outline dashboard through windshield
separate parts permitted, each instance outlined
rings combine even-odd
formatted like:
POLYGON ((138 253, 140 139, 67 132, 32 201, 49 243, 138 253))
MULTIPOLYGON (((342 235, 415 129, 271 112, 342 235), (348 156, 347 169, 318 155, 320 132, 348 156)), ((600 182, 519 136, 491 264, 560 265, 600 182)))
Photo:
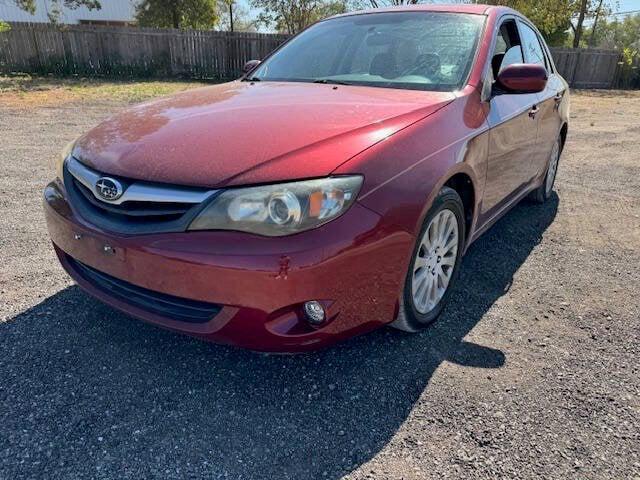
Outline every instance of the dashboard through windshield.
POLYGON ((329 83, 405 89, 452 91, 460 88, 465 82, 473 60, 485 17, 481 15, 434 12, 415 12, 388 12, 346 16, 329 19, 315 24, 291 40, 259 66, 251 75, 251 80, 329 83))

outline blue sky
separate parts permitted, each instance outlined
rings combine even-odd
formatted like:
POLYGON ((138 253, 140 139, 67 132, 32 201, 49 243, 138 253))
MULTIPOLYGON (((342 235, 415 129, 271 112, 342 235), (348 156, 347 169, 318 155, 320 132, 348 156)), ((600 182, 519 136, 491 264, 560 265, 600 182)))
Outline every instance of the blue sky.
POLYGON ((631 10, 640 9, 640 0, 620 0, 619 3, 620 3, 620 7, 619 11, 626 11, 631 10))

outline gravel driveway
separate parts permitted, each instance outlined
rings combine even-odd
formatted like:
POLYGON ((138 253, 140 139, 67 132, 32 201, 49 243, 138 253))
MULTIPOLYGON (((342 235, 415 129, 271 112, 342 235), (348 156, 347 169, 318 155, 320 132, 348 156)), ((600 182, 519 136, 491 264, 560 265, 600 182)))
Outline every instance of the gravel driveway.
POLYGON ((640 93, 584 92, 573 96, 572 123, 553 199, 543 206, 522 203, 472 246, 464 261, 461 280, 446 313, 436 326, 416 336, 384 329, 318 353, 299 356, 270 356, 204 343, 148 326, 95 301, 73 286, 56 262, 47 237, 41 206, 41 190, 52 174, 46 162, 69 140, 126 104, 122 101, 95 99, 22 103, 0 97, 0 478, 141 478, 352 479, 495 478, 640 478, 640 93))

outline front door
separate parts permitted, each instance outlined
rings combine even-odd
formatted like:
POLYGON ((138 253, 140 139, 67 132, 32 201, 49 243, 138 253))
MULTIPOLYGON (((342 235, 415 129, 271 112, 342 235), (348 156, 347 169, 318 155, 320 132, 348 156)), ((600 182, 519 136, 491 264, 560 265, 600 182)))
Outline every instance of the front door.
MULTIPOLYGON (((492 96, 489 105, 488 123, 490 128, 489 135, 487 174, 482 209, 482 220, 489 220, 525 188, 532 178, 533 172, 532 164, 539 153, 537 142, 539 111, 539 94, 520 94, 500 93, 492 96)), ((496 43, 491 62, 491 72, 495 80, 501 69, 511 64, 524 63, 523 47, 515 18, 510 18, 502 22, 497 32, 496 43)))
POLYGON ((539 93, 539 102, 538 153, 532 165, 532 177, 540 177, 545 174, 552 149, 561 129, 562 119, 559 110, 563 96, 566 92, 566 84, 559 75, 555 72, 553 64, 549 56, 545 52, 543 41, 533 28, 520 19, 518 23, 524 49, 526 63, 533 63, 542 65, 546 68, 549 78, 545 89, 539 93))
POLYGON ((526 187, 532 177, 532 165, 539 150, 537 144, 538 116, 538 94, 502 94, 491 99, 488 121, 490 129, 489 134, 488 160, 486 184, 483 202, 483 211, 490 217, 492 212, 499 209, 526 187))

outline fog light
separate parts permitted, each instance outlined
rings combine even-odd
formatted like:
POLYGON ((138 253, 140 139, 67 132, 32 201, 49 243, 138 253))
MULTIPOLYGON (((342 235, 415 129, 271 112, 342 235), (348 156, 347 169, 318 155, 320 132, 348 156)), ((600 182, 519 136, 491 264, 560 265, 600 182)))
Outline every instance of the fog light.
POLYGON ((317 301, 309 301, 304 303, 304 310, 308 321, 315 325, 322 323, 325 319, 325 312, 323 307, 321 303, 317 301))

